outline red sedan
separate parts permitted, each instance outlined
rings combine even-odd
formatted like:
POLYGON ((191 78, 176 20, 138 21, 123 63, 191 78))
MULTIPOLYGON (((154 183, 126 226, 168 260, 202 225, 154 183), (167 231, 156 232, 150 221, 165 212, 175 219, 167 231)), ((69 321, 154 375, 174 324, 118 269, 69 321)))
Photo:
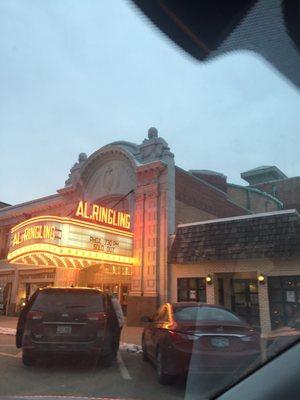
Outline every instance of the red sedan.
POLYGON ((179 375, 185 376, 189 373, 219 372, 225 373, 237 371, 239 372, 260 356, 260 335, 250 326, 233 313, 220 306, 201 303, 183 302, 174 304, 167 303, 163 304, 152 318, 142 316, 142 321, 147 323, 143 332, 142 339, 143 357, 145 361, 150 360, 156 365, 158 380, 162 384, 169 383, 172 378, 179 375))

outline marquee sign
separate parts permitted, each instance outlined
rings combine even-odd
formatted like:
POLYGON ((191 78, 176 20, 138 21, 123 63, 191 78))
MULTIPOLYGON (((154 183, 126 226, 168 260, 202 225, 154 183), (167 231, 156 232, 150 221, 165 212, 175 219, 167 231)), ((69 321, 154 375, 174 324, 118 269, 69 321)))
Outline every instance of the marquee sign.
POLYGON ((101 207, 88 206, 86 202, 80 202, 77 208, 76 217, 81 217, 80 219, 51 216, 42 216, 29 219, 15 226, 11 231, 10 247, 7 258, 9 262, 27 263, 31 264, 82 267, 98 262, 116 263, 126 265, 132 265, 133 235, 129 230, 130 226, 130 215, 101 207), (94 219, 95 217, 96 222, 86 222, 94 219), (104 224, 100 224, 103 218, 104 224))
POLYGON ((101 206, 82 201, 81 200, 78 204, 75 216, 92 222, 101 223, 102 225, 106 225, 116 227, 115 228, 129 231, 131 227, 130 218, 130 214, 122 212, 101 206))

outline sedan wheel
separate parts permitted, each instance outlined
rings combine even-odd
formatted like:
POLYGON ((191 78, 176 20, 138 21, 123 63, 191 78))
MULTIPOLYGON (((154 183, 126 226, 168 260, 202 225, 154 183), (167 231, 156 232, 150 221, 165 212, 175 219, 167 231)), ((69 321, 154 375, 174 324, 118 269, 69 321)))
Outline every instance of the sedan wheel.
POLYGON ((159 383, 164 385, 167 384, 171 383, 173 377, 172 376, 165 373, 164 370, 164 361, 160 348, 157 349, 156 364, 157 378, 159 383))

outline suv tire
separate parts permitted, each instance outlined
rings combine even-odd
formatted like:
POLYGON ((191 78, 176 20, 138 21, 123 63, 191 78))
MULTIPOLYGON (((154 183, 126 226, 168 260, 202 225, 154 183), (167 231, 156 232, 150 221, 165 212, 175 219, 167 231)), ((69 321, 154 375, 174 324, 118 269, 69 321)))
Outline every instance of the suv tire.
POLYGON ((105 367, 110 367, 112 363, 116 358, 116 354, 114 350, 114 344, 111 337, 107 337, 106 339, 106 343, 104 346, 104 350, 100 357, 99 358, 99 365, 105 367))
POLYGON ((103 366, 104 367, 109 367, 111 366, 114 359, 114 355, 111 353, 105 355, 100 357, 99 360, 99 365, 103 366))
POLYGON ((22 358, 23 365, 28 366, 34 366, 36 363, 36 359, 32 356, 24 355, 23 353, 22 358))

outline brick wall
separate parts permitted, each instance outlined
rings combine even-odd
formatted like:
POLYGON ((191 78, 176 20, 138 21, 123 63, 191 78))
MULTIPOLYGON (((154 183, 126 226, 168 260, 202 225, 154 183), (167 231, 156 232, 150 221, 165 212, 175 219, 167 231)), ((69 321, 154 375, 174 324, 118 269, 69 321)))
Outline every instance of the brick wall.
POLYGON ((176 225, 181 224, 194 222, 207 220, 216 218, 216 215, 211 214, 200 209, 186 204, 178 200, 176 200, 175 205, 175 217, 176 225))
POLYGON ((295 208, 300 211, 300 176, 291 178, 260 184, 253 186, 259 189, 267 192, 271 194, 271 195, 275 195, 278 199, 282 201, 285 209, 291 209, 295 208))
POLYGON ((227 177, 221 174, 214 174, 206 173, 203 171, 198 171, 192 170, 188 172, 190 172, 195 176, 205 181, 215 187, 223 191, 223 192, 227 192, 227 177))
POLYGON ((229 183, 227 192, 229 197, 236 203, 243 207, 248 209, 255 213, 277 211, 281 208, 277 201, 273 200, 271 197, 267 196, 262 193, 259 193, 245 187, 240 187, 236 185, 230 185, 229 183))
POLYGON ((247 210, 244 209, 230 200, 227 194, 211 185, 180 168, 175 167, 175 196, 176 200, 187 205, 219 218, 243 215, 248 214, 247 210))

